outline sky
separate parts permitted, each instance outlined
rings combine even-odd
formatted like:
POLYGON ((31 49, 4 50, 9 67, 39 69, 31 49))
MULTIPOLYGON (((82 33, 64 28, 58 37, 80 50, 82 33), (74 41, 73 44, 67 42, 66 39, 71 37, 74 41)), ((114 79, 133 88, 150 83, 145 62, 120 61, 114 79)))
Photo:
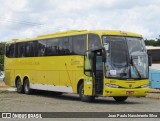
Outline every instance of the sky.
POLYGON ((146 39, 154 39, 159 38, 160 32, 160 0, 0 0, 0 41, 7 41, 16 38, 20 39, 29 38, 35 37, 39 35, 61 31, 82 29, 93 30, 119 30, 132 32, 140 34, 146 39))

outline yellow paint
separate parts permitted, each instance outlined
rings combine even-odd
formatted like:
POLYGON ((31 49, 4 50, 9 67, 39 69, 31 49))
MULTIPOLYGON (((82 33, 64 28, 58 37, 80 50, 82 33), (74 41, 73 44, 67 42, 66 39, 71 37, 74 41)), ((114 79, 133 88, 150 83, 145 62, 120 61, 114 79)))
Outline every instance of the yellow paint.
POLYGON ((129 95, 126 94, 127 91, 134 91, 134 94, 130 96, 132 96, 146 96, 148 91, 148 88, 140 88, 140 86, 142 86, 146 84, 148 85, 149 84, 149 80, 131 80, 133 81, 129 80, 130 81, 124 80, 108 79, 104 79, 104 85, 103 96, 112 96, 110 97, 115 96, 129 96, 129 95), (106 83, 113 84, 121 87, 118 88, 111 88, 107 86, 106 87, 106 83), (132 85, 131 87, 128 85, 132 85))
MULTIPOLYGON (((16 77, 19 76, 23 82, 25 75, 29 78, 30 82, 36 84, 45 84, 59 86, 71 86, 73 90, 74 93, 77 93, 77 86, 79 81, 82 80, 84 81, 84 94, 87 95, 94 95, 92 78, 85 75, 84 72, 84 57, 82 56, 77 55, 74 55, 70 56, 58 56, 40 57, 18 58, 9 58, 5 57, 5 83, 10 86, 14 86, 16 77)), ((104 78, 103 95, 100 96, 126 96, 126 91, 127 91, 131 90, 136 92, 133 96, 145 96, 148 89, 146 88, 138 88, 138 87, 148 83, 148 80, 127 81, 123 80, 113 80, 104 78), (122 87, 124 88, 109 88, 104 84, 109 83, 117 85, 122 87), (131 81, 136 83, 132 83, 132 88, 128 88, 131 81), (106 92, 108 91, 109 93, 106 92)), ((74 31, 69 31, 56 33, 52 34, 44 35, 39 36, 36 38, 21 40, 15 39, 8 42, 6 44, 24 41, 34 41, 47 38, 51 38, 67 36, 78 35, 92 33, 97 34, 101 37, 103 35, 127 36, 142 37, 141 35, 133 33, 128 32, 114 31, 109 30, 103 31, 105 30, 97 31, 99 30, 94 31, 80 30, 72 30, 74 31)), ((85 43, 88 45, 88 42, 85 43)), ((87 46, 86 51, 88 48, 87 46)))
POLYGON ((84 82, 84 95, 92 96, 93 94, 93 83, 91 79, 91 77, 90 79, 89 77, 85 79, 84 82))

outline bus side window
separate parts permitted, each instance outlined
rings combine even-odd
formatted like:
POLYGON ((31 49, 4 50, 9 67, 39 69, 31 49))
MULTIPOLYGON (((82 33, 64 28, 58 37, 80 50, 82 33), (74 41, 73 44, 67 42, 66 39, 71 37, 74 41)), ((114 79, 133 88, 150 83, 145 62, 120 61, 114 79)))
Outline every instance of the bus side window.
POLYGON ((38 54, 37 49, 37 45, 36 47, 37 43, 36 41, 29 41, 31 42, 27 42, 25 48, 25 53, 26 51, 25 56, 28 57, 33 57, 37 56, 37 52, 38 54))
POLYGON ((101 43, 100 38, 98 35, 94 34, 89 34, 88 37, 88 48, 89 50, 96 49, 100 47, 101 47, 101 43))
POLYGON ((59 41, 59 55, 67 55, 71 54, 72 50, 72 46, 68 37, 63 37, 65 38, 61 38, 59 41))
POLYGON ((84 55, 84 54, 86 50, 86 35, 81 35, 77 36, 73 36, 72 40, 73 38, 72 42, 73 44, 73 53, 76 54, 80 55, 84 55))
POLYGON ((38 47, 38 56, 44 56, 45 55, 46 41, 44 40, 39 40, 37 44, 39 45, 37 45, 38 47))
POLYGON ((9 57, 9 45, 6 45, 6 49, 5 52, 7 57, 9 57))
POLYGON ((15 50, 15 44, 8 44, 10 45, 6 45, 6 56, 10 58, 16 57, 14 56, 15 54, 14 55, 15 51, 14 53, 15 50))
POLYGON ((54 38, 56 39, 50 39, 46 40, 46 46, 45 51, 45 55, 48 56, 58 55, 58 38, 54 38))
POLYGON ((17 53, 16 57, 25 57, 25 43, 20 42, 22 43, 17 43, 16 46, 16 55, 17 53))

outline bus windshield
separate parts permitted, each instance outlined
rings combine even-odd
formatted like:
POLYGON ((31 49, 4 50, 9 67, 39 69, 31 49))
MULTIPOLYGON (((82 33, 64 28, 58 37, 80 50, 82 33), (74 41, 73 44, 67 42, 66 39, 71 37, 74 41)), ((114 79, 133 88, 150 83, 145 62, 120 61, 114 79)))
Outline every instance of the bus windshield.
POLYGON ((127 37, 111 36, 103 36, 103 44, 107 51, 106 56, 107 56, 107 60, 105 65, 106 71, 106 77, 109 77, 121 79, 127 78, 125 79, 141 79, 148 78, 148 60, 147 53, 145 48, 144 41, 143 42, 142 38, 127 37))

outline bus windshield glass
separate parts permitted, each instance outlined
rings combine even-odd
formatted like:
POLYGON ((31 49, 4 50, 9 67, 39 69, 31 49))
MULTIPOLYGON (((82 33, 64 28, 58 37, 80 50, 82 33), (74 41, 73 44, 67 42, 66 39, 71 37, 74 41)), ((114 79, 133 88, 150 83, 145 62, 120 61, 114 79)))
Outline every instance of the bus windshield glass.
POLYGON ((106 71, 106 77, 116 78, 121 79, 143 79, 148 78, 148 60, 147 53, 145 47, 144 42, 142 38, 129 37, 109 36, 103 36, 103 44, 107 51, 106 52, 107 60, 105 65, 106 71))

